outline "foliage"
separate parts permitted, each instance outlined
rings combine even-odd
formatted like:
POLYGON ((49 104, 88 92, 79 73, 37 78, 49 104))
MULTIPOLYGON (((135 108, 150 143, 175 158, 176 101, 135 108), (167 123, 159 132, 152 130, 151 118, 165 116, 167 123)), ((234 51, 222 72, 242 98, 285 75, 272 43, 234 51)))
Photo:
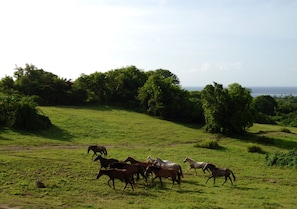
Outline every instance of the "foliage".
POLYGON ((199 142, 195 145, 193 146, 196 147, 211 149, 219 149, 220 147, 217 141, 216 140, 212 140, 206 139, 208 140, 204 140, 200 142, 199 142))
POLYGON ((49 72, 37 68, 33 65, 26 64, 25 68, 20 67, 16 67, 14 74, 15 79, 14 89, 24 95, 33 96, 38 96, 38 105, 56 105, 83 104, 85 99, 86 95, 82 89, 73 89, 72 87, 73 83, 69 80, 63 79, 49 72))
POLYGON ((272 166, 281 166, 281 167, 285 166, 290 167, 297 168, 297 150, 295 147, 294 149, 290 151, 287 153, 280 152, 276 152, 272 154, 267 154, 265 158, 267 165, 272 166))
POLYGON ((16 95, 13 96, 1 98, 0 105, 0 122, 1 126, 6 127, 11 127, 16 129, 33 130, 43 129, 48 128, 51 124, 49 118, 41 114, 36 108, 37 104, 34 101, 34 97, 23 97, 16 95))
POLYGON ((278 104, 274 98, 269 95, 260 95, 262 96, 258 96, 253 99, 253 105, 256 111, 256 112, 263 113, 263 114, 272 116, 275 115, 275 112, 277 108, 278 104))
POLYGON ((160 117, 166 119, 180 121, 201 121, 202 109, 196 101, 192 100, 190 95, 188 91, 183 90, 180 86, 176 84, 178 82, 174 79, 172 79, 172 76, 168 77, 161 76, 160 73, 154 73, 150 72, 151 75, 148 78, 145 84, 139 89, 138 94, 138 99, 142 108, 149 114, 160 117))
POLYGON ((248 151, 248 152, 252 153, 256 153, 265 154, 266 153, 260 146, 254 145, 250 145, 247 147, 248 151))
POLYGON ((234 133, 243 133, 247 127, 252 126, 253 122, 253 110, 251 106, 252 98, 249 91, 236 83, 229 85, 229 89, 224 88, 221 84, 214 83, 214 86, 208 85, 203 89, 202 94, 202 106, 203 106, 206 123, 205 128, 208 132, 215 133, 233 134, 234 133))

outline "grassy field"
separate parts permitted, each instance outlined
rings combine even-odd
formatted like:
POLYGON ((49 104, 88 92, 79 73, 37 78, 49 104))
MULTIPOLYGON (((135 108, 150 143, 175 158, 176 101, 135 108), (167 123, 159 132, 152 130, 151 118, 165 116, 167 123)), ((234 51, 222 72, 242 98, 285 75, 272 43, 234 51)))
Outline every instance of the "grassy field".
POLYGON ((297 146, 297 128, 288 128, 292 133, 280 132, 282 127, 256 124, 248 130, 252 134, 248 137, 229 138, 217 135, 211 135, 192 125, 174 123, 153 118, 142 114, 109 107, 39 107, 49 117, 54 125, 50 130, 32 133, 26 132, 15 132, 5 129, 0 129, 0 208, 102 208, 106 209, 117 208, 260 208, 294 208, 297 204, 296 192, 297 180, 297 170, 290 168, 270 167, 265 165, 265 154, 251 153, 246 150, 249 145, 256 145, 262 148, 266 153, 287 152, 297 146), (162 188, 157 180, 152 184, 146 185, 142 178, 138 183, 134 192, 129 186, 123 191, 124 182, 115 181, 116 190, 112 190, 107 184, 108 177, 103 176, 99 179, 95 180, 99 165, 91 160, 92 154, 87 154, 87 147, 92 144, 103 145, 107 147, 108 157, 123 160, 128 156, 132 156, 138 160, 145 161, 148 156, 158 157, 180 163, 184 171, 189 167, 189 163, 183 163, 184 157, 190 157, 198 161, 204 161, 213 163, 220 167, 228 167, 234 172, 237 179, 233 186, 228 182, 222 187, 224 179, 219 177, 214 185, 212 180, 205 184, 209 174, 205 174, 199 169, 197 177, 192 169, 182 179, 181 190, 176 185, 171 188, 171 181, 164 179, 162 188), (218 141, 221 148, 217 150, 201 148, 194 146, 199 142, 210 139, 218 141), (37 188, 35 184, 36 179, 45 183, 46 188, 37 188), (262 143, 261 139, 273 139, 275 143, 262 143))

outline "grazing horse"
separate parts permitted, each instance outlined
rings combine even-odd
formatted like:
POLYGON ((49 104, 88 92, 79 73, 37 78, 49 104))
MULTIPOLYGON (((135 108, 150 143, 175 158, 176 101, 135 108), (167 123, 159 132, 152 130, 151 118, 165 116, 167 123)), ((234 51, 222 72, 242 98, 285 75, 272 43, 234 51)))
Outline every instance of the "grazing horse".
POLYGON ((93 146, 89 146, 88 148, 88 152, 89 154, 90 150, 92 150, 94 154, 93 153, 92 159, 96 154, 97 156, 97 152, 101 153, 99 154, 104 154, 106 157, 107 153, 107 149, 103 146, 91 145, 93 146))
POLYGON ((101 170, 101 168, 98 172, 96 179, 98 179, 100 176, 105 175, 109 176, 108 184, 111 188, 115 189, 114 180, 117 179, 118 179, 125 182, 126 183, 124 188, 122 189, 125 190, 128 184, 130 184, 132 188, 133 192, 134 191, 134 187, 133 185, 134 183, 133 174, 129 171, 125 169, 111 169, 101 170), (113 183, 113 187, 111 187, 110 182, 111 180, 113 183))
POLYGON ((215 165, 211 164, 206 164, 203 169, 203 170, 210 169, 212 174, 207 180, 205 184, 207 183, 209 179, 214 178, 214 183, 215 185, 215 181, 216 177, 223 177, 224 175, 225 179, 225 180, 223 184, 222 184, 223 186, 226 182, 228 178, 230 180, 232 185, 233 185, 232 179, 231 179, 230 175, 232 174, 234 181, 236 180, 234 173, 229 169, 225 169, 217 168, 215 165))
MULTIPOLYGON (((192 159, 188 157, 186 157, 183 162, 186 163, 184 162, 188 162, 190 163, 190 167, 183 173, 186 173, 191 169, 193 168, 195 171, 197 177, 197 173, 196 169, 202 169, 202 170, 205 174, 205 170, 203 170, 204 166, 208 163, 204 162, 197 162, 192 159)), ((208 168, 207 170, 209 171, 208 168)))
POLYGON ((157 158, 155 163, 153 164, 159 166, 163 168, 172 168, 180 172, 180 174, 183 178, 183 174, 181 166, 179 164, 172 162, 166 162, 159 158, 157 158))
POLYGON ((100 170, 103 166, 103 168, 108 168, 110 164, 117 162, 119 162, 119 160, 111 158, 108 159, 103 157, 100 155, 98 155, 94 160, 94 161, 98 161, 99 160, 101 165, 100 170))
POLYGON ((147 181, 147 179, 145 175, 145 168, 141 165, 133 164, 129 164, 125 162, 116 162, 112 163, 108 166, 111 168, 121 169, 125 169, 129 171, 134 175, 135 173, 137 176, 137 182, 139 179, 139 175, 140 175, 145 179, 143 180, 147 181))
POLYGON ((161 185, 163 186, 162 177, 165 178, 171 178, 172 180, 172 184, 171 189, 173 186, 175 181, 176 182, 177 182, 180 189, 181 180, 180 176, 181 176, 180 172, 175 169, 171 168, 164 168, 154 165, 149 165, 146 169, 146 173, 151 173, 152 171, 155 175, 155 176, 152 180, 152 182, 157 178, 161 179, 160 180, 161 185))

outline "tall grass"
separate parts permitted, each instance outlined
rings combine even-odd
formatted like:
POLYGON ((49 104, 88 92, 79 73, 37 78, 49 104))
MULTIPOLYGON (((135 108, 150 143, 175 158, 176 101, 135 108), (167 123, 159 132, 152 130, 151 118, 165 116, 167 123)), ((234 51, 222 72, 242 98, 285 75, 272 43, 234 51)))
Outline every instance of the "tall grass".
POLYGON ((281 127, 256 124, 248 131, 253 134, 250 139, 219 137, 218 142, 223 149, 207 149, 195 146, 198 142, 210 139, 213 136, 192 125, 184 124, 177 124, 134 112, 102 106, 103 107, 39 107, 49 117, 54 125, 50 130, 37 132, 16 132, 5 129, 0 129, 0 208, 11 206, 19 206, 23 208, 176 208, 294 208, 297 203, 295 196, 295 189, 297 185, 296 169, 268 166, 265 162, 265 155, 247 152, 246 147, 251 142, 256 144, 259 137, 272 138, 275 143, 260 144, 267 153, 289 151, 297 142, 297 128, 290 128, 290 133, 281 132, 281 127), (146 185, 144 181, 140 180, 135 191, 128 187, 125 191, 121 190, 125 184, 116 180, 116 190, 111 189, 107 184, 108 177, 103 176, 99 179, 95 180, 99 165, 91 160, 91 154, 87 155, 87 147, 91 144, 105 145, 108 150, 108 157, 123 160, 129 155, 139 160, 146 160, 147 156, 158 157, 180 163, 184 171, 189 168, 189 163, 183 163, 183 159, 188 156, 198 161, 211 162, 220 167, 228 167, 235 173, 237 180, 233 187, 229 182, 222 186, 224 179, 219 177, 214 186, 211 181, 205 184, 209 174, 198 170, 198 177, 192 169, 187 172, 182 180, 181 189, 175 186, 171 188, 171 180, 163 179, 164 184, 162 188, 156 178, 155 184, 146 185), (37 180, 43 182, 47 188, 37 188, 35 184, 37 180))

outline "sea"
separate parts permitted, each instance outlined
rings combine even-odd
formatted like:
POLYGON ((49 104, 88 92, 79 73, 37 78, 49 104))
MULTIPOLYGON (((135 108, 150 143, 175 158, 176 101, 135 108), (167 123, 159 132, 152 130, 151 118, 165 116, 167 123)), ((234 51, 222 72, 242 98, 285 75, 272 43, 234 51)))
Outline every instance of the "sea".
MULTIPOLYGON (((297 96, 297 86, 295 87, 243 87, 249 89, 250 89, 252 98, 253 97, 255 97, 263 95, 269 95, 273 97, 278 97, 293 96, 297 96)), ((182 87, 185 89, 189 91, 200 91, 204 89, 204 87, 182 87)))

